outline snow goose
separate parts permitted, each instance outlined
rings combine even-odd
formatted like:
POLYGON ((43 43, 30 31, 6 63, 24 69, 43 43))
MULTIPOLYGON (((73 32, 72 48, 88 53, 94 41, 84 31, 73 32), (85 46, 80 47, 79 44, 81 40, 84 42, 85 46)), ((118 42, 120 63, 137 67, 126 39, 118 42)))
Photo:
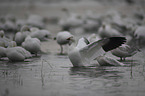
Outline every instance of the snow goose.
POLYGON ((4 31, 2 29, 0 32, 0 46, 4 47, 5 45, 5 43, 3 42, 5 42, 3 38, 4 36, 4 31))
POLYGON ((17 32, 15 36, 15 39, 14 40, 16 41, 17 45, 21 45, 21 44, 30 33, 30 27, 26 25, 24 25, 23 27, 22 25, 20 32, 17 32))
POLYGON ((85 32, 92 32, 98 30, 101 24, 99 21, 92 20, 88 19, 84 20, 84 23, 82 25, 82 26, 85 32))
POLYGON ((41 51, 41 43, 39 39, 35 38, 31 38, 31 36, 27 36, 25 40, 22 44, 23 47, 30 52, 36 55, 37 57, 37 53, 41 51))
POLYGON ((99 28, 98 33, 102 38, 111 37, 118 36, 122 36, 122 34, 118 31, 112 28, 111 25, 106 25, 104 24, 99 28))
POLYGON ((9 60, 14 61, 23 61, 28 58, 32 57, 31 53, 23 48, 21 47, 19 47, 17 46, 15 41, 11 41, 9 44, 8 48, 6 48, 6 54, 9 60))
POLYGON ((4 52, 6 52, 6 48, 2 47, 0 47, 0 60, 2 57, 6 57, 6 53, 4 52))
POLYGON ((61 31, 63 32, 59 32, 56 37, 56 40, 58 44, 59 44, 61 49, 60 54, 63 54, 63 45, 65 45, 69 43, 69 40, 67 40, 68 38, 73 37, 73 35, 67 31, 61 31))
POLYGON ((135 35, 137 40, 139 44, 143 44, 144 46, 145 38, 145 26, 139 26, 135 31, 134 35, 135 35))
POLYGON ((111 50, 111 53, 116 56, 121 58, 119 59, 121 60, 125 60, 126 57, 130 57, 136 54, 139 50, 136 48, 128 46, 130 45, 123 44, 123 45, 113 50, 111 50))
POLYGON ((98 61, 98 62, 100 66, 121 66, 126 65, 118 61, 117 60, 110 57, 108 57, 104 55, 105 56, 100 56, 95 59, 98 61))
POLYGON ((100 36, 94 33, 92 34, 87 38, 89 42, 92 42, 100 40, 102 38, 100 36))
POLYGON ((72 28, 76 28, 81 26, 83 24, 83 20, 81 16, 77 14, 73 13, 71 13, 67 11, 68 14, 66 14, 70 17, 60 20, 59 23, 59 24, 62 28, 62 30, 67 30, 68 31, 72 29, 72 28))
POLYGON ((0 46, 4 47, 8 47, 8 44, 11 40, 5 37, 5 34, 3 30, 0 30, 0 46))
POLYGON ((30 27, 31 32, 30 36, 33 38, 37 38, 41 41, 45 41, 51 38, 51 33, 49 31, 44 29, 40 30, 40 29, 36 27, 32 27, 31 29, 30 27))
POLYGON ((38 16, 40 15, 31 14, 27 17, 29 18, 26 20, 28 25, 34 26, 40 28, 44 28, 45 26, 43 20, 44 22, 44 17, 38 16))
POLYGON ((120 46, 122 45, 120 44, 124 44, 126 41, 125 37, 112 37, 104 39, 102 39, 98 41, 93 42, 89 44, 87 43, 89 43, 87 39, 84 38, 83 40, 83 38, 79 39, 77 46, 75 44, 73 37, 71 37, 66 40, 68 40, 70 45, 68 55, 70 60, 74 67, 79 67, 90 66, 90 62, 99 56, 103 55, 103 53, 104 55, 106 51, 107 52, 120 46))

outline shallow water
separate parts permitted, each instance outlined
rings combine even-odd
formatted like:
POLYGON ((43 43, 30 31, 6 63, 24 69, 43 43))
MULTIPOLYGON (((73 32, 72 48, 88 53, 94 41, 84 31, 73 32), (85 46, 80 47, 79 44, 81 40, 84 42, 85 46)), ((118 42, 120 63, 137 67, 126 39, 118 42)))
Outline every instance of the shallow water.
MULTIPOLYGON (((139 59, 136 58, 140 57, 141 52, 133 56, 133 58, 129 58, 126 62, 122 62, 126 64, 126 66, 116 66, 118 67, 110 66, 93 67, 83 68, 73 68, 67 56, 68 55, 58 55, 54 54, 50 53, 52 54, 43 54, 39 57, 35 57, 24 62, 18 62, 14 63, 6 61, 0 61, 0 83, 1 87, 0 88, 0 92, 1 96, 118 96, 144 96, 145 92, 145 74, 144 63, 140 63, 139 59)), ((112 55, 108 53, 108 55, 110 55, 111 56, 112 55)))
MULTIPOLYGON (((47 41, 49 42, 43 42, 41 48, 45 54, 41 54, 37 57, 34 57, 23 62, 10 62, 6 59, 0 61, 0 96, 144 96, 145 92, 145 61, 144 59, 145 49, 133 56, 134 57, 129 58, 124 62, 127 66, 108 66, 81 68, 73 68, 71 63, 66 55, 56 55, 60 51, 56 41, 52 40, 47 41)), ((48 6, 47 5, 39 7, 35 9, 27 11, 34 14, 40 14, 43 16, 58 16, 65 19, 64 13, 60 11, 64 6, 68 8, 74 12, 78 12, 82 13, 88 9, 97 10, 94 12, 106 12, 107 8, 111 8, 111 6, 102 6, 98 4, 97 7, 95 4, 91 6, 94 3, 86 4, 83 6, 72 4, 70 6, 63 4, 62 5, 56 4, 48 6)), ((24 9, 19 6, 19 8, 13 6, 13 9, 6 8, 5 12, 2 8, 0 13, 4 14, 8 13, 12 13, 16 14, 21 17, 23 15, 21 9, 26 10, 30 9, 26 7, 24 9)), ((53 34, 55 37, 56 32, 60 31, 59 26, 55 25, 47 25, 47 27, 50 31, 54 32, 53 34)), ((128 6, 128 10, 124 10, 125 6, 113 6, 124 13, 130 11, 135 6, 128 6)), ((120 59, 115 57, 108 53, 107 55, 117 59, 120 59)), ((80 37, 85 34, 82 34, 77 37, 78 39, 80 37)))

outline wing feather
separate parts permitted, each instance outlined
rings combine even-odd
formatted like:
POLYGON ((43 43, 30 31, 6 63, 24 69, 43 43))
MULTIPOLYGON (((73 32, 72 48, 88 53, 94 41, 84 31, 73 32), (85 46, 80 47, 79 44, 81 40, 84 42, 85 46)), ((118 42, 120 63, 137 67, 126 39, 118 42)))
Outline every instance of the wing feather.
POLYGON ((103 47, 102 45, 103 48, 106 52, 116 48, 120 46, 126 42, 126 38, 124 37, 110 37, 112 38, 107 38, 106 41, 108 39, 108 42, 104 43, 103 47))
POLYGON ((102 40, 98 40, 100 41, 96 41, 87 45, 81 49, 80 50, 80 55, 84 57, 85 58, 89 58, 87 59, 92 60, 99 56, 103 55, 105 52, 102 48, 101 44, 102 46, 102 40))

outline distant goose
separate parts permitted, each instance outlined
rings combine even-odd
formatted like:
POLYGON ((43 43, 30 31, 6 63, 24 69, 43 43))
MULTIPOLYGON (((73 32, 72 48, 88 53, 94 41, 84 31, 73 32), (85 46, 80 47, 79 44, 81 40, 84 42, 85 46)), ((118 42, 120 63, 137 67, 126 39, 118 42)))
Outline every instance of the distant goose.
POLYGON ((115 29, 110 26, 112 25, 106 25, 104 24, 99 28, 98 33, 102 38, 111 37, 122 36, 122 34, 118 31, 115 29))
POLYGON ((8 44, 11 40, 5 37, 5 34, 3 30, 0 30, 0 46, 3 47, 8 47, 8 44))
POLYGON ((2 57, 6 57, 6 48, 2 47, 0 47, 0 60, 2 57))
POLYGON ((130 57, 137 53, 139 50, 137 48, 133 48, 128 45, 124 44, 123 45, 113 50, 111 50, 111 53, 116 56, 121 58, 119 59, 121 60, 125 60, 126 57, 130 57))
POLYGON ((30 28, 31 31, 30 36, 33 38, 37 38, 41 41, 45 41, 51 38, 51 34, 48 30, 42 29, 41 30, 36 27, 34 27, 30 28))
POLYGON ((30 52, 36 55, 37 55, 37 53, 41 51, 41 44, 40 40, 36 38, 32 38, 31 36, 27 36, 25 40, 22 44, 23 47, 30 52))
POLYGON ((104 52, 107 52, 120 46, 126 42, 126 39, 123 37, 112 37, 104 39, 99 40, 89 44, 88 40, 84 38, 79 39, 77 46, 75 44, 73 37, 71 37, 67 39, 70 43, 72 45, 70 45, 68 54, 69 58, 75 68, 76 67, 90 66, 90 62, 96 58, 104 54, 106 53, 104 52))
POLYGON ((19 47, 17 46, 15 41, 11 41, 9 44, 9 46, 10 47, 6 48, 6 54, 9 60, 14 61, 23 61, 28 58, 32 57, 31 53, 24 49, 25 48, 19 47))
POLYGON ((126 65, 118 61, 117 60, 110 57, 108 57, 104 55, 105 56, 100 56, 95 59, 98 61, 98 62, 100 66, 119 66, 126 65))
POLYGON ((40 28, 44 28, 45 26, 44 22, 42 21, 44 21, 44 17, 38 16, 40 15, 30 14, 28 17, 28 19, 26 21, 27 24, 33 26, 40 28))
POLYGON ((139 44, 140 45, 144 45, 145 39, 145 26, 140 26, 135 30, 134 35, 135 35, 137 40, 139 44))
POLYGON ((67 31, 73 28, 79 27, 83 24, 83 20, 81 16, 75 13, 71 13, 68 9, 63 9, 64 12, 66 12, 66 14, 68 17, 64 19, 61 19, 59 23, 59 24, 62 28, 62 30, 67 30, 67 31))
POLYGON ((89 42, 92 42, 100 40, 102 38, 100 36, 94 33, 92 34, 87 38, 89 42))
POLYGON ((21 44, 30 33, 30 27, 26 25, 24 25, 23 27, 22 25, 20 32, 17 32, 15 36, 15 39, 14 40, 16 41, 17 45, 21 45, 21 44))
POLYGON ((67 31, 62 31, 64 32, 59 32, 56 37, 56 40, 58 44, 59 44, 61 49, 60 54, 63 54, 63 45, 69 44, 70 41, 68 40, 67 39, 71 37, 73 37, 73 35, 67 31))

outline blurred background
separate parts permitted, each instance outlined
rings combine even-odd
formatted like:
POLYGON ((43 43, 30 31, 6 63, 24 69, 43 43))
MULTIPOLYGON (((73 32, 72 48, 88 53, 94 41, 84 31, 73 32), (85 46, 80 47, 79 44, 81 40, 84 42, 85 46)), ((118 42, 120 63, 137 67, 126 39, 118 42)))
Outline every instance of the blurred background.
MULTIPOLYGON (((87 22, 86 18, 97 19, 97 23, 101 23, 100 26, 103 22, 112 23, 116 22, 122 24, 122 26, 124 22, 128 24, 127 26, 138 25, 138 24, 142 25, 144 23, 145 1, 145 0, 0 0, 0 15, 1 21, 0 23, 3 24, 5 23, 5 26, 7 26, 7 28, 3 26, 1 24, 1 29, 6 29, 4 30, 11 29, 21 29, 16 26, 21 26, 25 24, 32 23, 34 23, 35 19, 33 21, 31 18, 40 18, 44 20, 39 24, 36 24, 40 26, 39 27, 48 29, 55 32, 61 30, 63 25, 65 25, 61 23, 67 22, 64 19, 72 17, 75 17, 71 15, 79 15, 82 21, 82 18, 84 23, 84 18, 87 22), (7 22, 2 19, 10 18, 14 20, 15 20, 15 24, 12 25, 13 22, 7 22), (105 20, 107 18, 112 18, 115 20, 110 22, 111 21, 105 20), (125 20, 121 21, 122 17, 124 19, 125 17, 125 20), (52 26, 50 25, 55 24, 56 27, 52 26), (14 27, 12 28, 8 28, 9 27, 14 27), (131 19, 135 19, 134 21, 131 19)), ((93 25, 91 21, 92 27, 93 25)), ((19 30, 14 30, 17 31, 19 30)))
MULTIPOLYGON (((36 38, 40 39, 41 43, 41 49, 42 53, 38 54, 38 56, 33 56, 33 58, 27 59, 22 62, 10 62, 6 56, 0 60, 0 96, 48 96, 48 94, 51 96, 96 96, 97 93, 100 96, 144 96, 145 92, 145 74, 145 59, 144 61, 145 53, 145 48, 135 54, 131 55, 126 61, 120 61, 127 66, 104 66, 85 68, 76 69, 72 67, 72 65, 67 56, 67 54, 62 55, 58 54, 60 51, 60 47, 54 39, 59 31, 69 31, 78 40, 80 37, 99 36, 99 39, 112 36, 123 36, 127 38, 127 45, 131 46, 133 50, 134 46, 140 49, 144 47, 145 37, 145 0, 0 0, 0 33, 3 29, 6 37, 11 40, 16 40, 16 33, 26 33, 21 31, 22 26, 27 25, 34 27, 34 32, 29 32, 28 34, 36 38), (45 34, 40 38, 42 30, 45 34), (105 32, 101 30, 107 28, 105 32), (47 40, 42 40, 43 38, 47 38, 47 40), (51 34, 52 38, 48 38, 51 34)), ((119 58, 110 53, 106 56, 114 58, 119 61, 119 58)), ((64 54, 68 51, 64 49, 64 54)))

